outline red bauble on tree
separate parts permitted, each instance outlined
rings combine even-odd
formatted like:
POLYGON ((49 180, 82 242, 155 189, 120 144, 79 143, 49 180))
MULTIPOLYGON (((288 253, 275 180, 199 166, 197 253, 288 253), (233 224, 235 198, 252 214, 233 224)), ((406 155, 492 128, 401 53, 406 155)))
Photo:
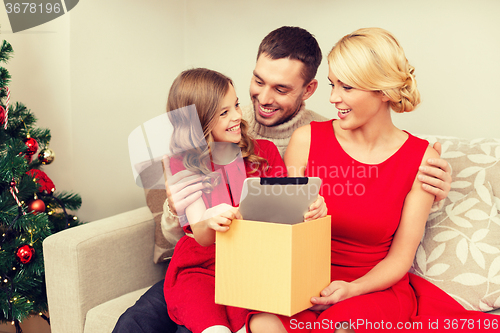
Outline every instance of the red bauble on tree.
POLYGON ((32 246, 28 245, 23 245, 19 247, 18 247, 16 251, 16 258, 20 263, 25 264, 29 264, 32 260, 34 256, 35 252, 35 250, 32 246))
POLYGON ((24 140, 24 142, 28 148, 26 151, 26 156, 25 156, 29 163, 30 162, 31 162, 32 157, 38 150, 39 146, 37 141, 29 136, 24 140))
POLYGON ((29 137, 24 140, 24 141, 28 148, 26 152, 27 155, 33 155, 37 152, 39 147, 38 144, 38 142, 33 138, 29 137))
POLYGON ((6 121, 6 116, 7 114, 3 106, 0 105, 0 126, 4 126, 4 125, 6 121))
POLYGON ((28 210, 33 212, 35 214, 45 212, 45 204, 41 199, 37 199, 32 201, 28 204, 28 210))

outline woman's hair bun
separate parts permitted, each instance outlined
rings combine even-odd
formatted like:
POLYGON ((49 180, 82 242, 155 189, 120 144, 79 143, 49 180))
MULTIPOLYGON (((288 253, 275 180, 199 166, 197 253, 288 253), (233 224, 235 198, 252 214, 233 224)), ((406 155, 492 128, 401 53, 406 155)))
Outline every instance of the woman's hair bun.
POLYGON ((408 68, 406 78, 399 90, 399 101, 391 101, 390 105, 392 110, 399 113, 408 112, 412 111, 417 107, 420 102, 420 94, 417 88, 417 85, 414 73, 415 69, 408 64, 408 68))

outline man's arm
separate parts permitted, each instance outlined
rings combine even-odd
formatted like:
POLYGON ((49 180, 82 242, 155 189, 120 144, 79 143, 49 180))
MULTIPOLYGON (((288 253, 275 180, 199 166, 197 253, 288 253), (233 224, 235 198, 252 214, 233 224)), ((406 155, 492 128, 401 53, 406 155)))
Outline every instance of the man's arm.
MULTIPOLYGON (((451 174, 451 169, 448 163, 443 158, 432 158, 427 160, 428 166, 421 165, 419 169, 421 173, 418 178, 422 183, 422 188, 427 192, 435 195, 435 202, 438 202, 446 198, 451 188, 451 183, 452 179, 451 174)), ((437 141, 433 147, 441 156, 441 144, 437 141)))

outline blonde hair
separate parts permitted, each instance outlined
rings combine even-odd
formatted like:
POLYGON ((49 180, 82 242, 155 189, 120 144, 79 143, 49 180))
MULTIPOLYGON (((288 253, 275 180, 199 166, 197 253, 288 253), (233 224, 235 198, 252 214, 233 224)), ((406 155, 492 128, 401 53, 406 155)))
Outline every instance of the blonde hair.
MULTIPOLYGON (((229 85, 233 85, 232 79, 218 72, 203 68, 197 68, 182 72, 174 81, 170 89, 167 102, 167 112, 174 128, 169 150, 174 154, 182 153, 183 163, 186 169, 212 177, 214 176, 210 167, 210 143, 215 141, 211 133, 218 121, 222 101, 229 90, 229 85), (188 112, 169 112, 186 107, 194 104, 196 108, 196 114, 188 112), (199 129, 194 125, 199 121, 193 117, 198 117, 203 133, 199 133, 199 129)), ((241 139, 238 145, 241 149, 242 157, 250 162, 253 167, 250 173, 257 171, 259 165, 268 161, 254 153, 254 142, 248 134, 248 124, 242 119, 240 124, 241 132, 241 139)), ((215 186, 214 181, 204 180, 206 184, 211 183, 215 186)))
POLYGON ((389 98, 391 109, 398 113, 409 112, 415 109, 420 102, 420 96, 414 74, 414 68, 409 63, 402 48, 396 38, 389 32, 380 28, 363 28, 343 37, 332 49, 328 56, 328 60, 330 68, 336 77, 345 84, 358 89, 373 91, 380 91, 389 98))

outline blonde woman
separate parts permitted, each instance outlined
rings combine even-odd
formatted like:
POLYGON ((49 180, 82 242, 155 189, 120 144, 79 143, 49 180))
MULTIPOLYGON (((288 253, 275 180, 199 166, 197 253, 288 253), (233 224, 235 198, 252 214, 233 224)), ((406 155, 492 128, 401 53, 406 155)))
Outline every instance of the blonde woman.
POLYGON ((331 283, 317 296, 312 298, 313 307, 291 318, 266 314, 250 315, 249 327, 252 332, 307 332, 311 331, 360 332, 417 328, 421 331, 428 328, 428 321, 416 316, 418 308, 419 315, 429 314, 441 307, 450 311, 444 315, 464 314, 463 308, 433 285, 408 273, 423 233, 434 196, 423 189, 418 166, 428 166, 427 159, 438 159, 439 155, 427 142, 397 128, 391 120, 391 110, 399 113, 413 111, 421 101, 413 69, 409 63, 401 46, 392 34, 380 28, 359 29, 344 37, 336 44, 328 55, 329 69, 328 77, 331 87, 330 102, 336 106, 338 119, 313 123, 295 130, 285 155, 289 176, 319 176, 323 181, 321 192, 332 218, 331 283), (424 296, 429 294, 438 299, 436 306, 424 308, 433 302, 424 296), (418 302, 412 281, 422 293, 418 302))

